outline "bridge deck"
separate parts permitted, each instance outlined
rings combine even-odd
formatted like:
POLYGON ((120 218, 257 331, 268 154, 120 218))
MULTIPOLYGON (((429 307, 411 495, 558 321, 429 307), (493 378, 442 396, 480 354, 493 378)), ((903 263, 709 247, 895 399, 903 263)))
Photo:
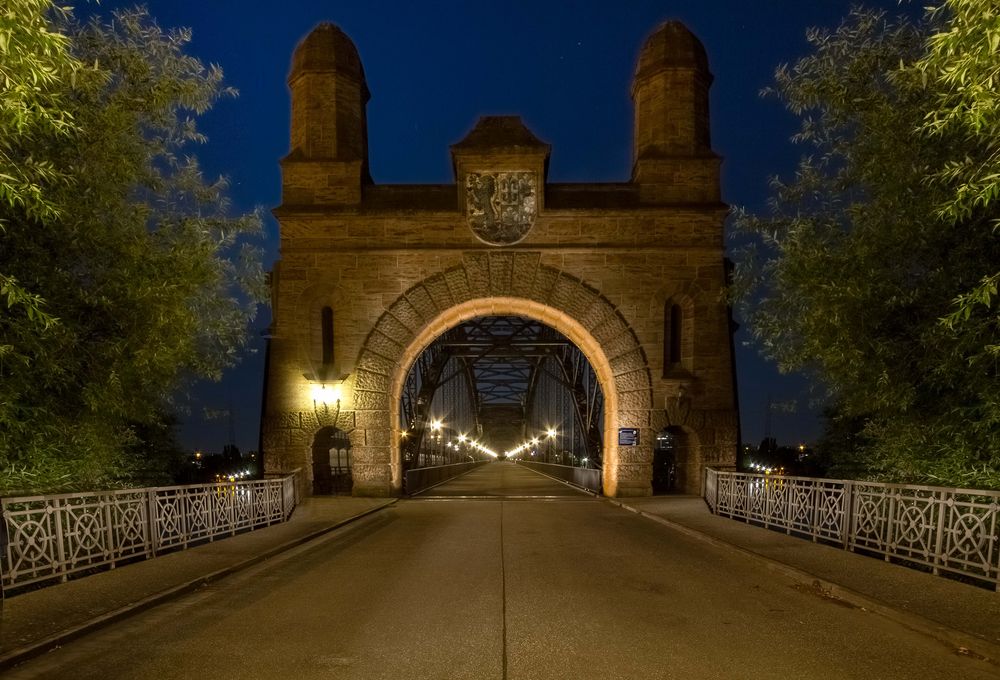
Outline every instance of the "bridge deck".
POLYGON ((466 474, 420 493, 415 498, 444 497, 491 498, 573 497, 586 499, 590 495, 566 484, 510 462, 496 461, 476 468, 466 474))
MULTIPOLYGON (((693 539, 604 502, 570 495, 556 498, 467 500, 447 495, 451 503, 407 499, 319 540, 289 551, 169 603, 120 622, 10 670, 9 678, 260 678, 556 679, 569 678, 907 678, 996 678, 996 667, 964 655, 868 611, 845 605, 737 553, 693 539)), ((526 490, 531 471, 501 463, 485 466, 477 477, 453 483, 462 489, 526 490)), ((225 540, 207 550, 225 550, 225 540)), ((824 548, 800 541, 810 551, 824 548)))

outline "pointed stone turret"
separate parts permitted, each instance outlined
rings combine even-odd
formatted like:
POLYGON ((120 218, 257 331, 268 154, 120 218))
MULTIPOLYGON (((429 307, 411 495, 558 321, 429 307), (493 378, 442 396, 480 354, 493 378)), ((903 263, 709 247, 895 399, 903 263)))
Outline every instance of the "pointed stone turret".
POLYGON ((299 44, 294 53, 288 82, 291 93, 291 147, 289 155, 283 160, 283 200, 285 204, 308 204, 331 205, 357 204, 360 200, 362 183, 369 183, 366 106, 370 96, 358 51, 348 36, 338 27, 329 22, 318 26, 299 44))
POLYGON ((709 70, 705 49, 699 40, 680 22, 668 21, 661 25, 647 40, 640 53, 632 88, 635 113, 633 182, 639 184, 642 202, 706 201, 719 201, 718 173, 720 160, 710 147, 709 90, 713 77, 709 70))

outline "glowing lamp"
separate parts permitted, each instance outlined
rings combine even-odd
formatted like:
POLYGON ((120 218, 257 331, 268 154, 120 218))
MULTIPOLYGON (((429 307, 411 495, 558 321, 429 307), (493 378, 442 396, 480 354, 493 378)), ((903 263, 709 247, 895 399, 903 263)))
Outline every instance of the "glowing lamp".
POLYGON ((333 404, 339 404, 343 395, 343 388, 341 383, 336 383, 329 385, 320 383, 311 385, 311 395, 314 402, 328 405, 333 404))

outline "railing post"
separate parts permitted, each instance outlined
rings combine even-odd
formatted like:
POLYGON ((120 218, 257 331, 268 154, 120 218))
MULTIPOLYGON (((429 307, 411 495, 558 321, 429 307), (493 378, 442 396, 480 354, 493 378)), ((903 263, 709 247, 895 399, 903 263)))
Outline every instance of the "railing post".
POLYGON ((948 491, 940 491, 937 506, 937 516, 934 555, 934 564, 932 571, 934 575, 940 575, 940 571, 939 567, 943 561, 943 545, 945 529, 944 515, 948 507, 947 502, 948 491))
POLYGON ((59 574, 60 573, 60 582, 67 582, 65 558, 64 533, 63 527, 61 505, 59 499, 53 499, 55 523, 56 545, 56 554, 59 574))
POLYGON ((156 492, 155 488, 147 488, 146 493, 148 540, 149 552, 151 557, 156 557, 159 546, 159 536, 157 510, 156 492))
POLYGON ((845 481, 843 489, 843 499, 842 522, 841 528, 843 548, 847 550, 853 550, 850 539, 854 532, 854 499, 855 495, 853 482, 845 481))
POLYGON ((110 492, 98 497, 104 499, 100 501, 103 505, 102 509, 105 525, 105 531, 106 549, 107 555, 110 559, 110 568, 114 569, 116 565, 115 559, 117 552, 115 541, 114 521, 113 523, 114 513, 113 509, 114 503, 114 497, 110 492))
POLYGON ((176 492, 180 495, 180 502, 177 506, 181 509, 180 519, 182 538, 182 548, 187 549, 190 536, 190 517, 191 509, 189 501, 191 496, 185 488, 176 492))
POLYGON ((810 504, 810 528, 813 542, 817 542, 820 534, 822 511, 822 503, 824 496, 825 487, 821 486, 821 482, 817 480, 813 480, 810 486, 809 502, 810 504))
POLYGON ((896 531, 896 512, 898 492, 894 493, 888 492, 889 506, 886 516, 885 534, 883 539, 884 561, 891 562, 892 549, 891 547, 896 531))
POLYGON ((229 522, 230 536, 235 535, 236 530, 237 505, 239 482, 233 482, 230 487, 228 496, 229 500, 229 522))
POLYGON ((7 524, 7 516, 2 496, 0 498, 0 616, 2 616, 6 576, 5 578, 5 565, 9 563, 10 557, 9 536, 7 524))

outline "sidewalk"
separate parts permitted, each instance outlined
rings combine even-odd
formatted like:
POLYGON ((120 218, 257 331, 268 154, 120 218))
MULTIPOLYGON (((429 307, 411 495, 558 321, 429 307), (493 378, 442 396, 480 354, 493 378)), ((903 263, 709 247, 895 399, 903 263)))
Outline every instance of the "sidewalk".
POLYGON ((295 511, 288 522, 226 538, 192 548, 5 599, 0 617, 0 671, 27 658, 44 652, 96 628, 260 561, 330 531, 352 520, 393 503, 396 499, 379 499, 340 497, 307 498, 295 511))
POLYGON ((837 548, 712 514, 702 498, 689 496, 664 496, 609 501, 702 540, 740 551, 766 563, 773 569, 814 588, 817 595, 834 598, 855 606, 884 615, 910 628, 930 635, 955 647, 958 653, 984 657, 1000 664, 1000 594, 837 548))

